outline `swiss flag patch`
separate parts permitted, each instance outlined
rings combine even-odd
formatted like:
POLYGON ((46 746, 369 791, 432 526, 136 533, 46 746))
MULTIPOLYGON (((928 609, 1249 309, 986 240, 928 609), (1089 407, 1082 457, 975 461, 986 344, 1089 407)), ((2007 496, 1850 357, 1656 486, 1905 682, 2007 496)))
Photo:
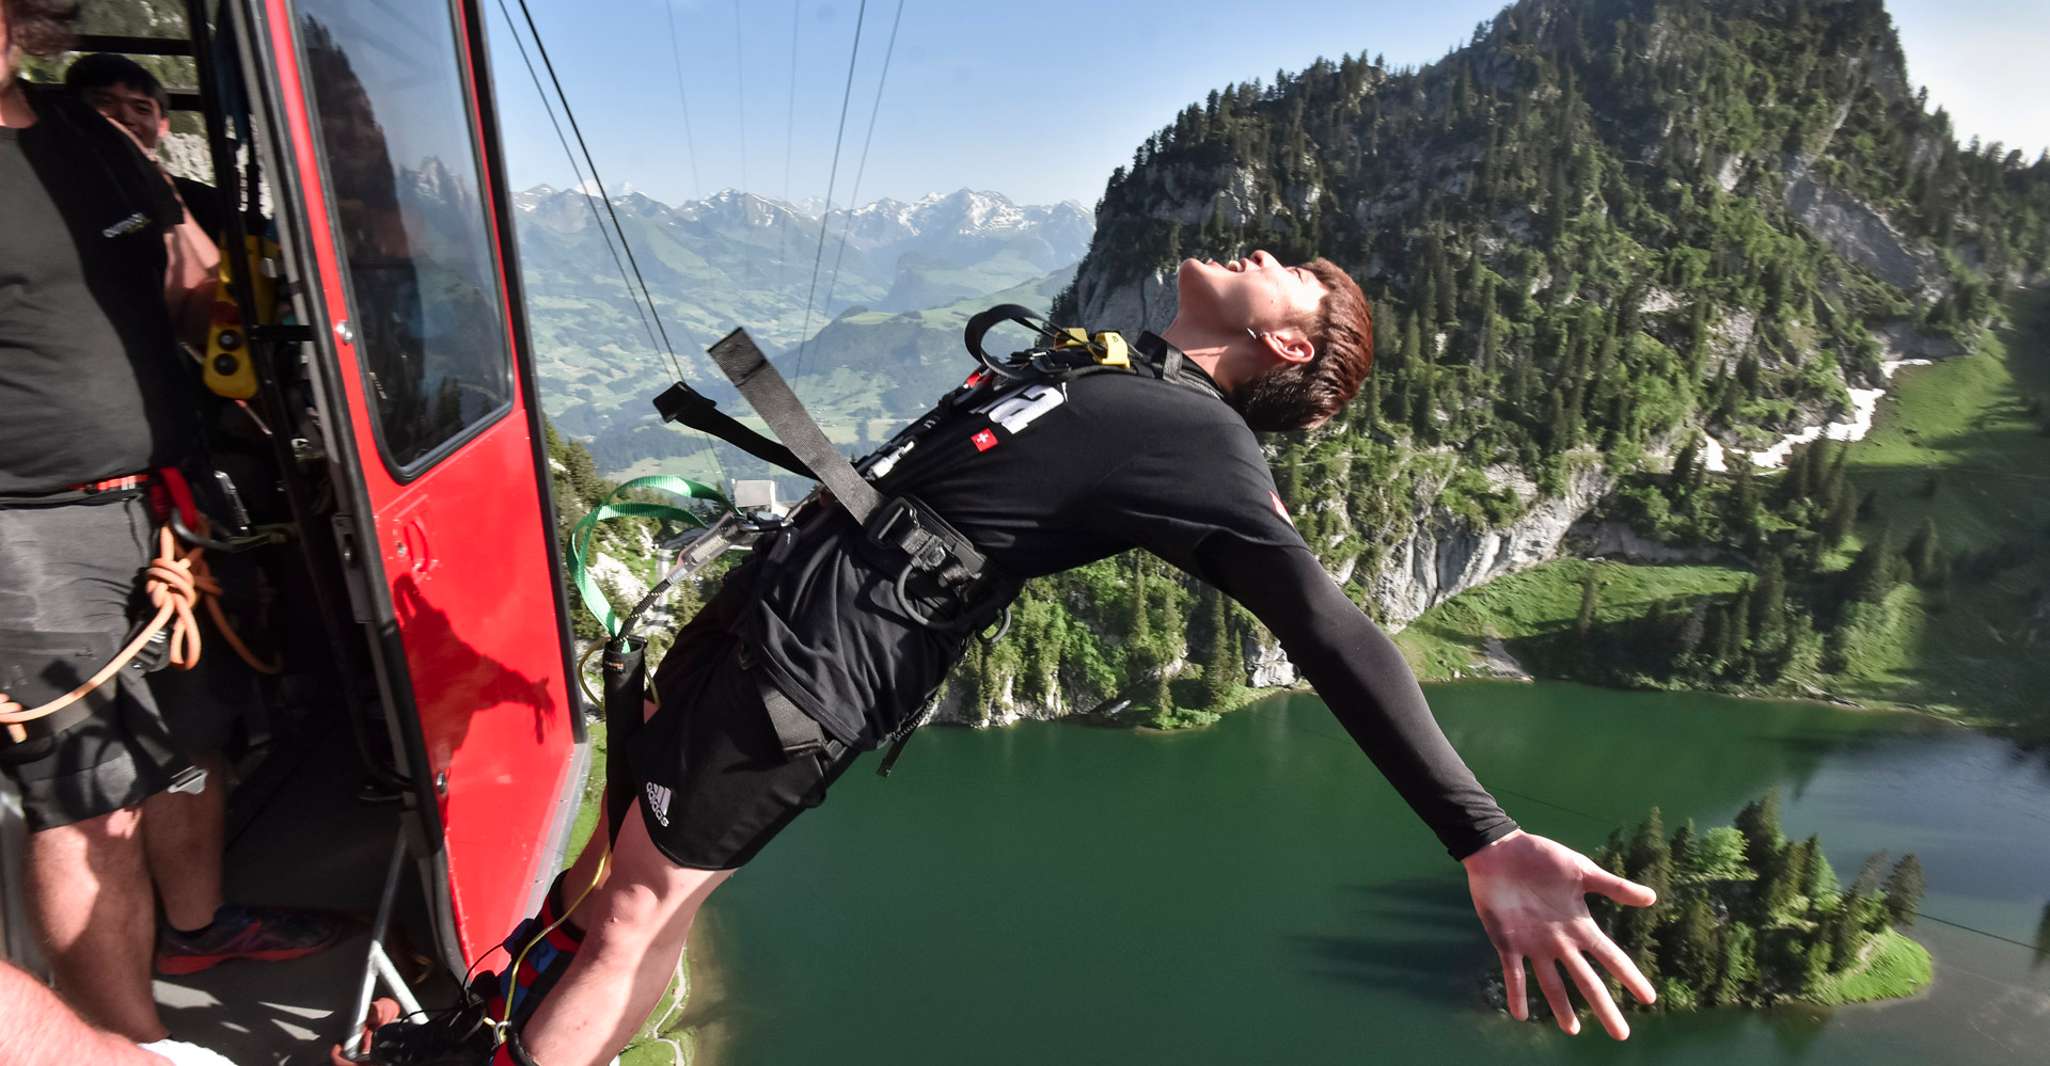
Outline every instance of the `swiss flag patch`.
POLYGON ((1275 513, 1286 521, 1293 527, 1293 520, 1277 492, 1270 489, 1269 493, 1271 506, 1275 513))
POLYGON ((979 452, 985 452, 998 445, 999 440, 992 430, 986 428, 975 434, 970 440, 979 452))

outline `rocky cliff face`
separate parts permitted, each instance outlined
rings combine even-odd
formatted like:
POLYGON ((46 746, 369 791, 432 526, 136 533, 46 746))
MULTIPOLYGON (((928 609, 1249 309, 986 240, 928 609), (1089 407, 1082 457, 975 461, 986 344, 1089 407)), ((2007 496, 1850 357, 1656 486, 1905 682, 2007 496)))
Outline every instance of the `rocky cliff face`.
POLYGON ((1435 605, 1496 578, 1557 558, 1569 530, 1591 510, 1614 483, 1604 468, 1592 458, 1569 475, 1564 493, 1538 497, 1533 486, 1519 480, 1517 488, 1530 494, 1527 512, 1497 529, 1482 528, 1433 502, 1416 513, 1413 526, 1379 568, 1364 581, 1391 628, 1401 628, 1435 605))

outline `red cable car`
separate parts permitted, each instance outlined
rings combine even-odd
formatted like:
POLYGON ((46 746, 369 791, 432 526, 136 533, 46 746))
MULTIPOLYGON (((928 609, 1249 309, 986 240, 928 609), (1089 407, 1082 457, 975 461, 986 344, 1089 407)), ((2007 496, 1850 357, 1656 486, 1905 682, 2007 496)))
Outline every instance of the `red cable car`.
MULTIPOLYGON (((175 1033, 224 1051, 275 1052, 280 1040, 306 1040, 308 1061, 323 1061, 380 980, 405 1002, 407 985, 462 975, 528 912, 560 865, 587 768, 582 699, 575 677, 549 473, 479 4, 336 0, 189 0, 187 37, 82 38, 79 50, 193 56, 199 92, 175 94, 173 105, 205 114, 214 180, 236 219, 219 241, 224 252, 276 239, 246 274, 277 283, 278 313, 248 314, 245 342, 214 353, 209 379, 242 377, 252 392, 240 406, 263 431, 241 459, 238 490, 256 516, 288 530, 293 546, 266 549, 287 668, 250 735, 230 816, 227 891, 238 901, 331 906, 377 915, 367 951, 359 940, 300 964, 230 966, 159 988, 175 1033), (183 1023, 182 1007, 225 1015, 221 1033, 183 1023), (223 1035, 235 1027, 252 1034, 241 1050, 223 1035)), ((18 917, 0 924, 17 958, 29 949, 18 917)))

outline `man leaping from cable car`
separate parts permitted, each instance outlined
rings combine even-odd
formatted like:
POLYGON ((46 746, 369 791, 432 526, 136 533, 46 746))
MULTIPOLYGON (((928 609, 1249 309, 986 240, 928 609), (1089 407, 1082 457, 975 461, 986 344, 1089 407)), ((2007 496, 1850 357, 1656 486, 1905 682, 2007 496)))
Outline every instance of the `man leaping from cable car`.
POLYGON ((510 1009, 501 995, 467 1018, 378 1031, 371 1054, 382 1062, 481 1062, 581 1066, 606 1062, 627 1043, 665 990, 700 905, 800 812, 817 804, 856 755, 901 732, 984 624, 994 621, 1021 583, 1138 546, 1227 592, 1265 624, 1370 759, 1466 870, 1475 908, 1501 959, 1512 1013, 1526 1018, 1525 960, 1561 1028, 1578 1032, 1569 979, 1615 1039, 1629 1032, 1596 967, 1649 1003, 1652 986, 1588 916, 1585 893, 1647 907, 1653 891, 1604 871, 1578 852, 1517 828, 1444 738, 1398 649, 1336 586, 1289 520, 1254 433, 1319 426, 1354 397, 1371 364, 1371 313, 1358 285, 1327 259, 1290 267, 1261 251, 1232 263, 1186 260, 1178 271, 1179 312, 1170 327, 1133 345, 1137 373, 1091 373, 1056 383, 1007 382, 949 406, 867 471, 879 495, 920 502, 913 524, 959 530, 971 586, 953 599, 905 588, 905 545, 876 531, 904 518, 886 506, 864 525, 833 501, 800 510, 794 530, 758 551, 684 629, 653 679, 657 705, 636 740, 612 750, 631 761, 634 818, 617 806, 608 867, 599 834, 551 891, 542 912, 506 941, 519 971, 510 1009))

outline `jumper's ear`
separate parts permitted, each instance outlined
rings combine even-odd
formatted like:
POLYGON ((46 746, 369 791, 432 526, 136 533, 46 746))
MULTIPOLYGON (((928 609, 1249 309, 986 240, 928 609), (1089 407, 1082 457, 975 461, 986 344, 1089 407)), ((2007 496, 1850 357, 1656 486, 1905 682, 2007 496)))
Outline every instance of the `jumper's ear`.
POLYGON ((1292 326, 1260 334, 1259 339, 1267 351, 1282 362, 1293 364, 1303 364, 1312 360, 1316 354, 1314 346, 1302 331, 1292 326))

